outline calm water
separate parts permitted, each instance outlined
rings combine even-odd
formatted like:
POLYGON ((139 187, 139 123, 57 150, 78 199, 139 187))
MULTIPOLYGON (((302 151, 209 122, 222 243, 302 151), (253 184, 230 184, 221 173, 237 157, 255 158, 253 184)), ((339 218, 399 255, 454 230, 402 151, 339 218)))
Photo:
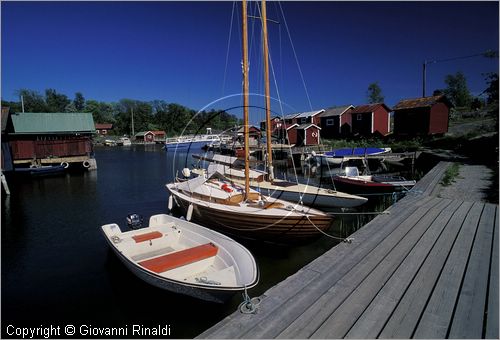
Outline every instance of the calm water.
MULTIPOLYGON (((131 146, 133 147, 95 148, 98 171, 67 174, 62 176, 33 179, 18 179, 10 181, 11 197, 2 196, 2 283, 2 337, 7 337, 6 328, 9 324, 16 327, 63 326, 71 324, 78 328, 82 325, 98 327, 127 327, 134 324, 149 326, 170 325, 171 337, 178 338, 194 337, 235 310, 242 299, 238 294, 226 306, 208 303, 155 288, 143 282, 126 269, 108 247, 100 233, 100 225, 116 222, 124 229, 125 216, 132 212, 141 213, 147 221, 151 214, 168 213, 166 183, 173 180, 175 172, 194 162, 190 155, 166 153, 158 146, 131 146)), ((323 236, 316 241, 300 247, 286 248, 272 247, 243 242, 256 257, 261 275, 259 286, 249 291, 250 297, 259 295, 335 245, 336 241, 323 236)), ((330 232, 346 236, 374 217, 373 216, 345 216, 338 218, 330 232)), ((376 200, 363 207, 364 211, 382 210, 391 200, 376 200)))

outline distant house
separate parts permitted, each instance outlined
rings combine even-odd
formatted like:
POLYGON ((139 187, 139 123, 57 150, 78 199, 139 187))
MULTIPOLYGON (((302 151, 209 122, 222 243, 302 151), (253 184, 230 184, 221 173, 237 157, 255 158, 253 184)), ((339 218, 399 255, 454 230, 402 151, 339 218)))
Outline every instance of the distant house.
POLYGON ((351 116, 352 134, 366 135, 365 136, 377 133, 384 136, 390 133, 390 115, 391 109, 383 103, 379 103, 375 104, 370 104, 358 106, 348 112, 351 116))
POLYGON ((321 128, 313 123, 306 123, 295 127, 292 129, 296 130, 296 146, 318 145, 320 140, 320 132, 321 128))
POLYGON ((338 137, 347 135, 351 133, 351 116, 349 113, 350 110, 354 109, 354 105, 349 105, 343 106, 329 108, 319 115, 320 120, 321 132, 321 137, 326 139, 338 137))
POLYGON ((152 143, 160 143, 165 142, 166 138, 166 134, 165 131, 160 131, 157 130, 153 131, 143 131, 136 133, 134 137, 137 142, 152 143))
POLYGON ((449 114, 450 110, 453 106, 449 100, 443 95, 402 100, 394 106, 394 134, 401 135, 422 135, 443 134, 448 131, 449 121, 449 114))
POLYGON ((106 135, 110 132, 109 131, 113 129, 113 124, 109 123, 96 123, 95 125, 96 133, 100 135, 106 135))
MULTIPOLYGON (((252 125, 252 126, 249 127, 249 144, 251 145, 255 145, 259 143, 261 138, 261 133, 260 129, 252 125)), ((237 134, 241 141, 242 143, 243 141, 244 127, 242 126, 237 130, 237 134)))
MULTIPOLYGON (((278 116, 273 116, 275 117, 271 117, 270 122, 271 120, 271 130, 272 132, 276 131, 278 124, 279 126, 281 122, 281 118, 278 116)), ((266 120, 264 120, 259 123, 261 132, 266 130, 266 120)))
POLYGON ((292 124, 282 124, 278 130, 278 140, 285 144, 295 145, 297 142, 297 132, 296 128, 300 125, 296 123, 292 124))
POLYGON ((91 113, 29 113, 14 113, 9 115, 6 129, 8 136, 10 149, 14 165, 21 164, 27 164, 36 165, 45 164, 82 162, 87 165, 92 153, 92 136, 95 132, 95 126, 91 113))

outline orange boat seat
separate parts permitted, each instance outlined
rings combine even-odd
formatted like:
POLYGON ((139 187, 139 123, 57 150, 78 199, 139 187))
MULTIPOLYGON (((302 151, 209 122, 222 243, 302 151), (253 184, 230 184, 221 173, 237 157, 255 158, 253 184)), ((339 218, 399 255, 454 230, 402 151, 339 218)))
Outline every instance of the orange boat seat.
POLYGON ((160 238, 164 235, 162 233, 158 231, 153 231, 155 232, 144 233, 146 234, 141 234, 133 236, 132 237, 135 241, 137 243, 143 242, 158 238, 160 238))
POLYGON ((212 243, 205 244, 168 254, 155 258, 143 261, 138 263, 139 265, 156 273, 160 273, 186 265, 212 257, 216 255, 218 251, 218 247, 212 243))

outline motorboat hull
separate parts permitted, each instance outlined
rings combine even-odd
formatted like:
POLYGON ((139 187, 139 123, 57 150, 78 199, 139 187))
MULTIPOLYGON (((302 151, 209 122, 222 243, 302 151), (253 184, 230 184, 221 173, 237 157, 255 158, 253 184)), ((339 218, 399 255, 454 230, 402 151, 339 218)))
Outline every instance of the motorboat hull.
POLYGON ((109 246, 130 271, 140 279, 156 287, 211 302, 224 303, 236 293, 255 286, 258 281, 258 270, 254 259, 250 252, 240 244, 224 235, 191 222, 162 214, 152 216, 148 227, 122 233, 117 224, 109 224, 102 226, 102 232, 109 246), (196 248, 211 248, 211 254, 204 254, 196 248))
POLYGON ((347 192, 361 195, 364 194, 375 194, 379 193, 382 194, 408 190, 416 183, 413 181, 404 181, 382 182, 378 182, 371 180, 367 180, 355 178, 351 178, 346 176, 334 176, 333 179, 335 186, 338 190, 346 191, 347 192))
POLYGON ((187 285, 177 281, 171 281, 162 277, 153 274, 134 265, 117 250, 107 238, 105 238, 113 251, 124 265, 136 276, 147 283, 158 288, 172 292, 189 296, 206 301, 218 303, 225 303, 233 297, 239 290, 214 290, 187 285))

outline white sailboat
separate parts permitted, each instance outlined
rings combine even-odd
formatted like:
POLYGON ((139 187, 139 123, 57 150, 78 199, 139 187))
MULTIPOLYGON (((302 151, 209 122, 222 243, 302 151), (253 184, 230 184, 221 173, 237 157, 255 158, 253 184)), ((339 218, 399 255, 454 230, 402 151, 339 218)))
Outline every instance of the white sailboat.
MULTIPOLYGON (((186 181, 166 184, 171 195, 169 199, 169 208, 173 207, 174 203, 186 212, 187 218, 204 225, 240 237, 260 240, 276 243, 286 243, 299 242, 319 235, 330 226, 332 220, 331 216, 319 210, 308 207, 297 202, 292 203, 287 201, 265 196, 250 188, 249 147, 249 106, 247 14, 246 1, 244 0, 242 8, 243 30, 243 97, 244 117, 245 185, 241 186, 227 180, 220 169, 209 170, 207 176, 202 176, 186 181)), ((262 21, 264 41, 264 60, 267 65, 267 37, 265 1, 262 1, 262 21)), ((268 88, 269 77, 266 75, 266 87, 268 88)), ((269 95, 265 104, 269 107, 269 95)))
MULTIPOLYGON (((362 205, 368 201, 367 198, 350 194, 343 192, 319 187, 309 184, 298 183, 276 178, 271 181, 267 180, 269 174, 264 171, 255 170, 251 169, 249 175, 251 188, 268 196, 294 202, 301 202, 306 205, 313 207, 330 208, 350 208, 362 205)), ((221 164, 223 175, 235 183, 244 185, 245 177, 245 172, 236 165, 239 161, 237 157, 227 156, 215 155, 211 158, 203 158, 205 160, 219 164, 221 164)), ((195 170, 198 174, 203 173, 195 170)))

